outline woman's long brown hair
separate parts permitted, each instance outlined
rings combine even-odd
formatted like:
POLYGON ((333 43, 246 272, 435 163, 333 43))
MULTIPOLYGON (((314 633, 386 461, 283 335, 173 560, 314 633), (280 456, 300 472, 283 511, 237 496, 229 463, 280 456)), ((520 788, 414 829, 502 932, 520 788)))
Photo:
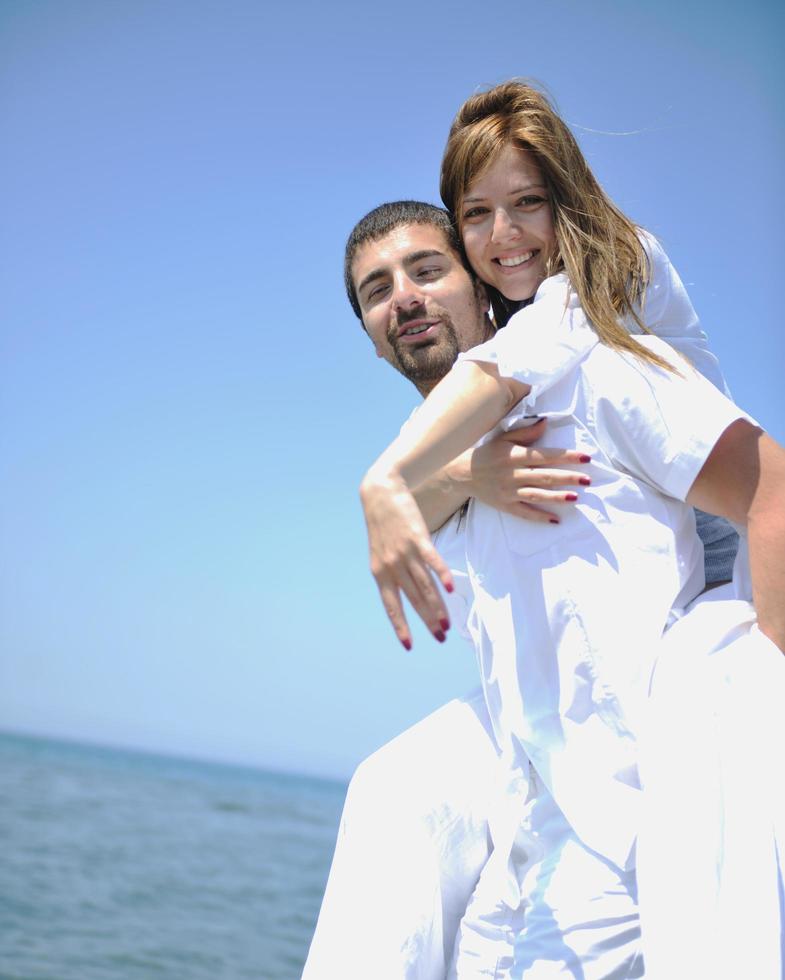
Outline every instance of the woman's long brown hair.
MULTIPOLYGON (((673 371, 671 364, 636 341, 620 320, 629 316, 642 331, 649 332, 638 311, 642 308, 651 267, 636 227, 613 203, 599 185, 573 135, 545 96, 530 84, 513 79, 468 99, 460 108, 451 127, 441 169, 441 198, 462 233, 462 202, 470 186, 490 166, 505 147, 511 145, 530 152, 545 176, 558 250, 547 260, 546 275, 565 270, 584 310, 602 343, 673 371)), ((504 326, 517 306, 491 287, 489 291, 497 326, 504 326)))

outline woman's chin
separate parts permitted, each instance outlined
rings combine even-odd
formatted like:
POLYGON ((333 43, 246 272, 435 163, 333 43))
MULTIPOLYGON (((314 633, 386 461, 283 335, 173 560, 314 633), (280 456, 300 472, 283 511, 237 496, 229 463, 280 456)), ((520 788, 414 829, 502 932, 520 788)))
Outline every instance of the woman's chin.
POLYGON ((521 302, 532 298, 536 292, 537 286, 532 284, 523 286, 514 287, 508 284, 503 284, 507 287, 502 289, 500 285, 496 287, 505 299, 512 302, 521 302))
POLYGON ((507 277, 497 276, 492 284, 508 301, 521 302, 532 298, 545 278, 544 273, 531 270, 529 275, 511 276, 507 277))

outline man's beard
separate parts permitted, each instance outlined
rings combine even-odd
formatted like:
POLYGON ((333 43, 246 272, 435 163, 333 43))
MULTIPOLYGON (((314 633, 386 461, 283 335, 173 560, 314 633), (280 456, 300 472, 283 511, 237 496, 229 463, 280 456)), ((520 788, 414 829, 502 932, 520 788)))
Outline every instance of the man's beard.
POLYGON ((389 331, 388 340, 394 355, 394 366, 407 378, 417 386, 435 384, 447 374, 455 362, 460 351, 457 334, 449 314, 445 311, 429 312, 421 309, 411 313, 405 320, 399 319, 394 328, 389 331), (440 323, 436 339, 415 346, 402 342, 399 330, 409 321, 427 317, 439 317, 440 323))

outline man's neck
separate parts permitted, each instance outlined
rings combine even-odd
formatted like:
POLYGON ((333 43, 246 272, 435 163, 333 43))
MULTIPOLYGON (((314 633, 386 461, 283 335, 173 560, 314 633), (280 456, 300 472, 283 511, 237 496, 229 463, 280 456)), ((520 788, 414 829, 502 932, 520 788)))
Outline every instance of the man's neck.
POLYGON ((418 390, 423 398, 424 400, 442 379, 437 379, 416 383, 415 381, 415 386, 418 390))

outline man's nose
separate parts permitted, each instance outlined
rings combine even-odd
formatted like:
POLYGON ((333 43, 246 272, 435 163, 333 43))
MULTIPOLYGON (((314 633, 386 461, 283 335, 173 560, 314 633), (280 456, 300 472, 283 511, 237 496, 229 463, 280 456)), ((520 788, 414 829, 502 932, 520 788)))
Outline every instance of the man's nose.
POLYGON ((401 309, 409 309, 415 306, 422 305, 424 298, 423 293, 419 286, 407 275, 402 274, 395 277, 392 296, 394 307, 401 309))
POLYGON ((509 213, 506 208, 497 208, 494 214, 494 218, 491 237, 491 241, 495 244, 501 244, 508 240, 517 238, 520 233, 520 227, 509 213))

